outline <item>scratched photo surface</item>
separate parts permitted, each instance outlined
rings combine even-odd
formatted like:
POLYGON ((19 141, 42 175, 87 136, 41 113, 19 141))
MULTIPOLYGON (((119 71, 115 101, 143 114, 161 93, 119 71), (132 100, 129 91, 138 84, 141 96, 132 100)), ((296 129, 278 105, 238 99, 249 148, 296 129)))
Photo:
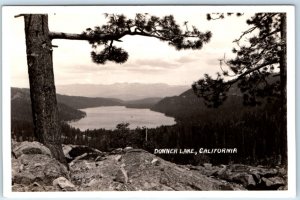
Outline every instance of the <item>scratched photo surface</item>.
POLYGON ((6 13, 6 43, 11 44, 5 47, 10 72, 11 134, 11 192, 114 191, 208 191, 289 190, 288 180, 287 99, 287 71, 290 66, 287 61, 288 12, 279 10, 270 12, 253 9, 214 10, 199 6, 118 6, 75 9, 69 7, 49 10, 44 6, 41 12, 33 9, 28 12, 16 9, 6 13))

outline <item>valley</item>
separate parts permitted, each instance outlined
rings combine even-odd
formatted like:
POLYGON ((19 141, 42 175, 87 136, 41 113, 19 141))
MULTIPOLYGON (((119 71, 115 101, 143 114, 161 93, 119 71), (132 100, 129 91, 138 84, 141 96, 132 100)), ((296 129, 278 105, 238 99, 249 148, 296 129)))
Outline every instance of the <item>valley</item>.
MULTIPOLYGON (((242 96, 234 86, 229 92, 228 99, 220 108, 208 108, 200 98, 196 97, 191 89, 187 90, 181 94, 170 97, 158 98, 147 98, 139 100, 126 101, 113 98, 87 97, 62 95, 57 94, 60 116, 62 123, 62 137, 65 144, 74 144, 91 146, 100 150, 107 151, 112 148, 125 147, 130 145, 136 148, 141 148, 151 152, 158 148, 185 148, 190 149, 209 148, 237 148, 237 153, 221 155, 217 154, 203 155, 159 155, 164 159, 181 164, 192 164, 196 165, 203 162, 211 162, 216 164, 234 162, 249 164, 271 164, 275 165, 281 162, 278 156, 280 149, 277 148, 277 141, 270 139, 275 134, 279 134, 278 121, 280 117, 277 111, 277 102, 266 103, 260 106, 254 107, 247 107, 242 104, 242 96), (128 123, 131 117, 125 112, 128 120, 115 121, 114 124, 104 113, 102 118, 109 121, 109 129, 99 128, 102 126, 92 127, 85 126, 84 131, 66 124, 67 121, 76 121, 85 117, 86 113, 81 110, 84 109, 96 108, 101 107, 105 108, 112 107, 116 108, 120 107, 135 108, 141 111, 141 115, 147 120, 147 116, 143 116, 143 109, 149 109, 159 113, 163 116, 174 118, 177 124, 169 123, 165 124, 159 119, 160 126, 133 126, 135 122, 128 123)), ((30 103, 29 89, 12 88, 11 99, 11 105, 12 137, 19 141, 29 140, 30 141, 34 140, 30 103)))

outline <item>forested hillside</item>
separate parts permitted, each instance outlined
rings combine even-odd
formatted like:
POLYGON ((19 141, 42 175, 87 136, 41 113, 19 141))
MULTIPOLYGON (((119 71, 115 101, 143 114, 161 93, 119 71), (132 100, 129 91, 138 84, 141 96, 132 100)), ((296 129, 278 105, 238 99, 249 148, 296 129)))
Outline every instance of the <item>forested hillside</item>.
MULTIPOLYGON (((188 155, 159 155, 162 157, 173 162, 184 164, 188 163, 193 164, 198 164, 202 162, 223 163, 234 162, 252 164, 272 164, 276 165, 281 160, 278 156, 279 150, 278 145, 278 141, 274 139, 279 132, 279 123, 280 117, 278 112, 278 102, 274 101, 266 102, 260 106, 250 107, 243 106, 242 101, 242 97, 233 87, 227 101, 219 109, 211 108, 207 108, 201 99, 196 97, 192 90, 187 91, 178 96, 164 98, 152 107, 152 109, 166 114, 175 117, 177 124, 173 126, 163 126, 156 128, 151 128, 144 127, 131 130, 126 127, 120 128, 113 130, 103 130, 105 129, 81 131, 71 127, 65 123, 62 124, 62 130, 64 143, 69 144, 76 144, 87 145, 105 151, 115 148, 121 147, 132 146, 136 148, 142 148, 152 152, 157 148, 238 148, 237 154, 205 154, 200 156, 188 155)), ((27 119, 23 116, 31 116, 29 94, 28 90, 13 89, 12 96, 12 119, 20 118, 27 119), (25 95, 23 99, 23 104, 19 102, 21 95, 25 95)), ((34 140, 32 128, 32 124, 24 121, 15 121, 12 127, 13 135, 19 140, 34 140)), ((73 101, 67 96, 58 95, 59 103, 62 98, 67 105, 60 103, 61 113, 67 112, 69 116, 73 116, 69 113, 75 112, 74 116, 81 116, 78 110, 71 108, 69 103, 76 107, 84 106, 84 101, 91 98, 78 97, 74 97, 73 101)), ((92 98, 97 106, 97 100, 102 98, 92 98)), ((144 102, 148 101, 138 101, 132 103, 144 102)))
POLYGON ((133 100, 124 102, 124 105, 129 108, 151 108, 155 105, 162 100, 162 98, 156 97, 151 97, 153 98, 148 98, 136 100, 133 100))
MULTIPOLYGON (((31 105, 30 94, 29 89, 12 88, 11 91, 11 120, 23 121, 32 122, 32 114, 31 105)), ((61 97, 58 101, 58 107, 60 119, 63 121, 67 121, 79 119, 87 115, 83 112, 72 107, 72 101, 62 98, 61 97)))
POLYGON ((152 107, 152 110, 164 113, 169 116, 175 117, 178 121, 191 121, 195 122, 205 120, 212 120, 210 116, 213 115, 218 115, 223 112, 230 111, 240 111, 240 109, 248 109, 243 106, 241 99, 242 98, 239 94, 234 92, 228 97, 228 101, 221 107, 219 109, 209 108, 204 104, 203 99, 197 97, 191 89, 178 96, 168 97, 163 99, 152 107))

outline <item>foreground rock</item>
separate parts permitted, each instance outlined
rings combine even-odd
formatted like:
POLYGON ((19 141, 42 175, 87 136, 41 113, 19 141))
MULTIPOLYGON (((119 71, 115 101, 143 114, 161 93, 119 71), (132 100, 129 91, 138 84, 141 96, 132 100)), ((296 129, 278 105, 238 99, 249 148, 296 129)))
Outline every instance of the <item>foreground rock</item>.
POLYGON ((110 191, 124 191, 128 190, 133 191, 144 190, 142 191, 161 190, 175 191, 184 190, 225 190, 243 190, 244 188, 237 184, 230 184, 226 182, 205 176, 199 172, 190 170, 184 166, 177 166, 176 164, 165 161, 141 149, 132 149, 127 151, 121 156, 116 154, 112 155, 107 155, 105 160, 94 162, 95 161, 77 160, 71 168, 71 181, 77 185, 81 185, 80 190, 85 191, 97 191, 101 190, 110 191))
POLYGON ((46 155, 40 154, 23 154, 17 159, 12 159, 12 180, 13 184, 22 184, 27 185, 31 184, 35 182, 39 184, 46 185, 52 185, 52 181, 57 178, 62 176, 67 177, 68 173, 66 166, 60 163, 56 160, 46 155))
POLYGON ((202 166, 189 166, 191 170, 201 171, 201 173, 211 177, 215 177, 219 179, 225 180, 232 183, 238 183, 243 185, 246 189, 253 190, 272 190, 283 189, 287 184, 287 171, 283 168, 266 168, 261 166, 257 166, 257 167, 239 164, 233 164, 228 166, 224 165, 218 166, 214 166, 206 167, 209 165, 205 164, 202 166))
POLYGON ((94 160, 98 157, 100 157, 104 155, 105 154, 96 149, 88 147, 89 146, 71 145, 63 145, 63 151, 68 162, 70 162, 74 160, 75 159, 84 159, 88 160, 90 159, 94 160))
MULTIPOLYGON (((13 171, 12 175, 13 181, 12 191, 141 191, 151 191, 155 190, 164 191, 182 191, 197 190, 201 191, 222 190, 244 190, 258 187, 259 183, 267 189, 285 189, 286 181, 278 175, 280 170, 269 170, 262 168, 257 168, 246 166, 213 166, 208 163, 203 166, 198 166, 178 165, 164 160, 144 150, 131 148, 119 149, 109 153, 105 153, 85 146, 64 145, 64 152, 69 161, 69 171, 61 164, 44 151, 19 151, 18 156, 12 159, 13 171)), ((27 143, 20 143, 14 146, 14 149, 25 149, 33 144, 27 143)), ((37 143, 33 146, 39 146, 37 143)), ((283 174, 285 170, 281 170, 283 174)))
POLYGON ((65 191, 76 191, 76 189, 75 185, 70 182, 69 180, 64 177, 60 177, 56 179, 53 182, 53 186, 57 188, 57 187, 62 190, 65 191))
POLYGON ((16 157, 12 157, 12 186, 13 191, 54 191, 58 190, 52 185, 52 181, 60 177, 69 177, 69 172, 66 166, 62 164, 52 157, 49 149, 40 143, 36 142, 29 142, 24 142, 14 144, 13 153, 16 157))
POLYGON ((42 154, 47 155, 51 157, 51 153, 49 149, 42 144, 38 142, 33 142, 23 141, 25 142, 18 143, 14 143, 13 146, 13 155, 17 158, 24 154, 42 154))

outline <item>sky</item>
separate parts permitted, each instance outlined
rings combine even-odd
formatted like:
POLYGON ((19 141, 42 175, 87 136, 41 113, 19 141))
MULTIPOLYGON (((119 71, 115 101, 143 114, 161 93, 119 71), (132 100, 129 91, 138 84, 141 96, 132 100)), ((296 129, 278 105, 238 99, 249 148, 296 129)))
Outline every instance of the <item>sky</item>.
POLYGON ((119 14, 124 14, 129 18, 134 17, 136 13, 150 13, 148 15, 163 16, 172 14, 177 22, 182 26, 186 20, 189 26, 195 25, 201 32, 212 31, 212 36, 211 41, 203 46, 202 50, 184 50, 178 51, 173 47, 164 42, 151 38, 139 36, 125 36, 120 43, 115 43, 116 46, 123 47, 129 54, 129 58, 127 62, 123 64, 118 64, 111 62, 101 65, 93 63, 90 56, 91 48, 87 41, 63 40, 54 40, 51 42, 59 47, 53 49, 53 60, 55 80, 55 85, 82 84, 110 84, 123 82, 134 83, 164 83, 172 85, 190 85, 202 77, 206 73, 215 76, 216 72, 220 71, 219 59, 223 58, 225 53, 227 59, 232 56, 231 49, 236 46, 233 40, 239 37, 243 32, 249 28, 245 21, 255 12, 244 13, 242 17, 231 16, 221 20, 206 21, 206 13, 211 13, 215 11, 204 7, 175 6, 171 7, 158 6, 156 7, 140 7, 136 6, 126 7, 103 7, 84 7, 78 8, 66 7, 50 8, 44 7, 38 8, 30 7, 15 9, 8 9, 4 10, 3 26, 5 43, 4 47, 6 63, 11 69, 11 86, 16 87, 29 87, 26 56, 25 36, 24 29, 24 21, 23 17, 14 18, 15 15, 22 13, 47 13, 49 17, 49 27, 50 31, 71 33, 80 33, 87 28, 91 28, 105 24, 106 20, 104 13, 119 14))

